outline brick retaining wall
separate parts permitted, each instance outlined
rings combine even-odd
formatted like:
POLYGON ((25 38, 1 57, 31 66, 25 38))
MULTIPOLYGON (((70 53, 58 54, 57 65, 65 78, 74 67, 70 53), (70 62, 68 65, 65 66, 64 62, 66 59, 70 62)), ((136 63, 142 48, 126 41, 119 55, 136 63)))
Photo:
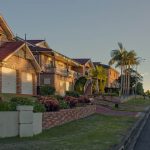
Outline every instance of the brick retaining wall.
POLYGON ((95 113, 96 111, 96 106, 94 105, 89 105, 91 106, 82 107, 78 107, 73 109, 69 109, 61 110, 57 112, 47 112, 43 113, 43 119, 42 123, 43 129, 46 129, 59 125, 75 120, 89 116, 95 113))

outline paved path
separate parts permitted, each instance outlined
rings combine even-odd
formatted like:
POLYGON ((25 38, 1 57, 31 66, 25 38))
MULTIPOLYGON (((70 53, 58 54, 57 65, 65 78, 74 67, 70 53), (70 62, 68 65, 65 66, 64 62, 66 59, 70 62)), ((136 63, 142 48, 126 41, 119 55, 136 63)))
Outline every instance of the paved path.
POLYGON ((120 116, 137 116, 138 114, 138 112, 131 112, 121 111, 113 110, 109 108, 103 106, 97 105, 96 110, 96 112, 102 114, 107 115, 120 116))
POLYGON ((147 122, 141 133, 141 134, 138 139, 136 144, 134 150, 150 150, 150 117, 149 117, 147 122))

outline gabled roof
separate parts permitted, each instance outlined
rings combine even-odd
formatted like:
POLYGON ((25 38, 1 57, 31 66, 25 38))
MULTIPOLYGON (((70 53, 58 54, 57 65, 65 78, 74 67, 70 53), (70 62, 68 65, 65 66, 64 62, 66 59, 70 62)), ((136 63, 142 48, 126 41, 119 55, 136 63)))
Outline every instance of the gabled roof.
POLYGON ((28 43, 36 45, 36 44, 46 41, 44 40, 27 40, 28 43))
POLYGON ((105 64, 100 64, 105 68, 112 68, 110 66, 105 64))
POLYGON ((39 47, 38 46, 32 47, 34 46, 29 46, 29 48, 30 48, 32 52, 52 52, 52 49, 39 47))
POLYGON ((6 58, 11 54, 14 52, 24 44, 23 42, 19 41, 15 42, 7 42, 1 45, 0 48, 0 61, 4 60, 6 58))
POLYGON ((57 52, 54 50, 48 47, 49 48, 46 48, 38 46, 39 43, 41 42, 45 42, 45 40, 26 40, 26 41, 23 39, 17 36, 15 37, 17 41, 18 40, 21 41, 26 42, 30 49, 34 54, 37 52, 42 52, 46 54, 50 54, 51 52, 55 54, 54 55, 62 57, 63 59, 67 59, 74 64, 78 66, 83 66, 81 64, 76 61, 75 61, 72 59, 58 52, 57 52))
POLYGON ((93 62, 94 66, 101 66, 105 68, 110 68, 110 66, 105 64, 103 64, 100 62, 93 62))
POLYGON ((4 19, 0 13, 0 25, 6 33, 7 36, 9 40, 12 40, 14 37, 13 33, 9 27, 4 19))
POLYGON ((101 62, 93 62, 94 66, 98 66, 101 65, 101 62))
POLYGON ((81 64, 81 65, 85 65, 85 64, 92 59, 88 58, 73 58, 73 60, 81 64))
POLYGON ((25 46, 25 47, 27 51, 31 57, 32 59, 31 61, 34 66, 35 67, 37 72, 41 72, 41 69, 38 63, 32 53, 29 48, 24 42, 20 41, 16 41, 12 42, 7 42, 1 45, 0 48, 0 61, 7 61, 8 57, 9 58, 15 53, 23 47, 25 46))

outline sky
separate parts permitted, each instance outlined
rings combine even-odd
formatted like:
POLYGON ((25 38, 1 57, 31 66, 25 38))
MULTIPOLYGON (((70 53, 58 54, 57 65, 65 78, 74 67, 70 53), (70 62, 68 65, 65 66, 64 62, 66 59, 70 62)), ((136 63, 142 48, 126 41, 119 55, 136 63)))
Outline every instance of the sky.
POLYGON ((46 39, 50 47, 55 50, 72 58, 90 58, 94 61, 98 61, 107 64, 110 59, 110 52, 114 49, 118 49, 117 42, 122 42, 123 46, 128 50, 135 50, 138 56, 147 59, 138 66, 138 71, 145 77, 143 82, 145 90, 150 89, 150 15, 150 0, 11 0, 13 1, 5 0, 0 0, 0 12, 3 16, 12 30, 14 34, 24 38, 25 32, 27 35, 27 39, 46 39))

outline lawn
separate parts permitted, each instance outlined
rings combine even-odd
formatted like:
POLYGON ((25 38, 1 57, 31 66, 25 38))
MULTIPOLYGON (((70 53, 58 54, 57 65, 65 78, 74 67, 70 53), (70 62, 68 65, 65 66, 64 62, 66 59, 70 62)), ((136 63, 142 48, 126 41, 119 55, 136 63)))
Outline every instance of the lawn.
POLYGON ((126 103, 126 104, 134 106, 135 105, 145 106, 150 105, 150 99, 136 98, 138 99, 132 99, 124 103, 126 103))
POLYGON ((107 150, 113 145, 119 143, 121 139, 125 136, 128 130, 133 124, 136 120, 135 118, 131 117, 122 117, 108 116, 100 115, 96 114, 98 115, 93 115, 89 117, 75 121, 56 127, 46 130, 41 134, 33 137, 31 138, 23 138, 21 139, 17 137, 13 138, 0 139, 0 150, 107 150))
MULTIPOLYGON (((121 104, 120 105, 118 110, 127 111, 137 112, 141 112, 145 110, 146 107, 150 106, 150 99, 137 98, 135 99, 136 98, 129 100, 121 104)), ((115 109, 117 108, 112 108, 115 109)))

